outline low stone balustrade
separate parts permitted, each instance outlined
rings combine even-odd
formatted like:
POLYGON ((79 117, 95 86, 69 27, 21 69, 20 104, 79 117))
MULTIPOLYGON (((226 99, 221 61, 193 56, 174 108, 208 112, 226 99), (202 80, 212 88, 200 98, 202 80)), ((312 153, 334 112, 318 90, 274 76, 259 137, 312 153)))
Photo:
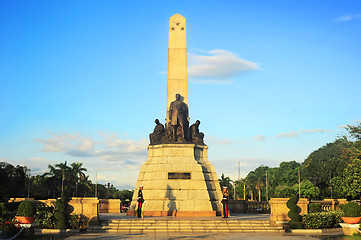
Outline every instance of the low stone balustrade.
MULTIPOLYGON (((287 222, 291 219, 288 216, 289 209, 286 205, 286 204, 289 199, 290 198, 271 198, 270 202, 271 212, 270 221, 275 223, 280 222, 287 222)), ((299 214, 304 214, 308 213, 308 204, 309 202, 307 198, 300 198, 298 201, 297 205, 301 208, 301 213, 299 214)))
POLYGON ((229 209, 231 213, 269 213, 270 211, 270 206, 268 202, 266 201, 258 201, 238 200, 229 200, 228 205, 228 209, 229 209))
POLYGON ((121 207, 121 203, 120 199, 100 199, 99 202, 99 213, 120 213, 121 207))

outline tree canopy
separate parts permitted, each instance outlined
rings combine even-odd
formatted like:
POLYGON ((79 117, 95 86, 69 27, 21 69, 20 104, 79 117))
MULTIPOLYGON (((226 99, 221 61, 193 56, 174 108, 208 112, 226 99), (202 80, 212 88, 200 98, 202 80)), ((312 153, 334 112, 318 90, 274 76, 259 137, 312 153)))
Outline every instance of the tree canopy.
POLYGON ((349 125, 345 128, 348 133, 344 136, 338 137, 334 142, 328 143, 312 152, 302 163, 294 161, 283 162, 277 167, 270 168, 262 165, 252 171, 243 179, 236 181, 236 193, 239 198, 243 198, 245 194, 247 199, 256 200, 263 200, 267 198, 266 193, 268 191, 270 197, 290 197, 295 194, 299 194, 303 197, 314 199, 329 198, 361 199, 361 123, 355 126, 349 125), (300 178, 300 187, 299 184, 299 176, 300 178), (267 190, 266 185, 269 185, 267 190))
MULTIPOLYGON (((28 195, 36 199, 59 198, 64 191, 68 196, 77 197, 95 197, 95 185, 89 180, 89 176, 86 174, 87 170, 81 162, 74 162, 69 165, 66 160, 65 162, 52 165, 48 165, 48 172, 41 175, 31 176, 27 174, 28 168, 25 166, 14 166, 5 162, 0 162, 0 201, 6 201, 11 197, 27 197, 28 195)), ((108 183, 104 185, 100 184, 97 185, 98 198, 117 198, 123 201, 132 197, 132 191, 126 190, 117 190, 112 184, 108 183)))

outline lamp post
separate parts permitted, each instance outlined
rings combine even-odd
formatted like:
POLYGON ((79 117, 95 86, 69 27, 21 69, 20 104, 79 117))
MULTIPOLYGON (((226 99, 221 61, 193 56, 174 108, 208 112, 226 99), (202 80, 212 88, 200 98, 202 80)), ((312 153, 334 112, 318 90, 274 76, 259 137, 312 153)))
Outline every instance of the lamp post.
POLYGON ((30 198, 30 191, 31 177, 31 169, 27 169, 27 175, 29 179, 28 186, 28 191, 27 198, 30 198))

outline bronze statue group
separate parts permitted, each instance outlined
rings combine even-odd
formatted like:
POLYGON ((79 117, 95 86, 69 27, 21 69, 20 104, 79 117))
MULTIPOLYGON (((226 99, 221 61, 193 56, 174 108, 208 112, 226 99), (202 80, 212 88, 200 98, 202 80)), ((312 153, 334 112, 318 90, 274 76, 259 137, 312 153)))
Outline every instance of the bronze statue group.
POLYGON ((155 121, 156 125, 153 132, 149 136, 151 145, 169 143, 192 143, 204 145, 203 139, 205 135, 201 132, 199 132, 200 121, 198 120, 193 124, 189 127, 188 105, 183 102, 180 94, 176 94, 176 100, 171 103, 169 108, 168 117, 168 121, 165 128, 163 124, 157 119, 155 121))

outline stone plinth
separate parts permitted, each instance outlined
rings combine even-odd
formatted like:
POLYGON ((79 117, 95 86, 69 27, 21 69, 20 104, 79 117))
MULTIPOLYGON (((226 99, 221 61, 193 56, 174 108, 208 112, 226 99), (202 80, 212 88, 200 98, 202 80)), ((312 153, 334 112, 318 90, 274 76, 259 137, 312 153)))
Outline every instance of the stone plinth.
MULTIPOLYGON (((286 205, 286 204, 289 199, 290 198, 271 198, 270 202, 269 200, 271 211, 270 221, 273 222, 287 222, 291 219, 288 216, 289 209, 286 205)), ((307 214, 308 212, 308 204, 309 202, 307 198, 300 198, 298 201, 297 205, 301 208, 301 212, 300 215, 303 214, 307 214)))
POLYGON ((191 144, 163 144, 159 145, 148 145, 148 159, 141 168, 130 208, 127 215, 134 215, 137 208, 137 198, 140 184, 144 187, 143 192, 143 196, 146 201, 143 206, 143 210, 144 216, 214 216, 221 211, 220 201, 222 197, 217 175, 215 169, 208 160, 207 146, 191 144))
POLYGON ((76 213, 74 214, 86 216, 89 220, 92 220, 93 218, 97 218, 98 214, 98 205, 99 201, 98 198, 86 197, 80 198, 82 197, 74 197, 67 203, 72 207, 69 207, 73 210, 69 213, 71 214, 76 213))
POLYGON ((120 207, 121 203, 120 199, 100 199, 99 202, 99 213, 120 213, 120 207))
MULTIPOLYGON (((67 203, 69 204, 69 208, 68 210, 70 214, 73 214, 82 215, 86 217, 90 220, 92 220, 97 219, 98 213, 98 205, 99 201, 98 198, 86 197, 74 197, 67 203)), ((40 200, 38 201, 54 207, 54 203, 56 202, 56 199, 50 199, 46 200, 40 200)))

